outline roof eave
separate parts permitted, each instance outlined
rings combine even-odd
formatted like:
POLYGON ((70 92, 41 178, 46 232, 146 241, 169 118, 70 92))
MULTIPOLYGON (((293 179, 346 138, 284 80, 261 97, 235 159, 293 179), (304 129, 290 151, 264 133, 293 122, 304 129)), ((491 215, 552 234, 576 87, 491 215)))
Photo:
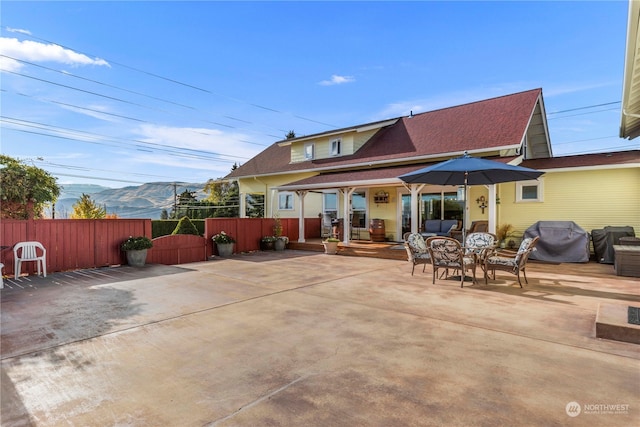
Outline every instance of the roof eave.
POLYGON ((640 135, 640 59, 637 55, 638 43, 638 29, 640 17, 640 2, 634 1, 629 1, 627 34, 626 43, 623 84, 622 103, 620 129, 619 137, 632 139, 640 135))
POLYGON ((312 173, 319 173, 334 172, 344 170, 350 170, 356 168, 381 166, 385 166, 393 164, 409 164, 427 162, 431 162, 435 160, 453 157, 462 156, 466 151, 469 155, 478 154, 485 154, 490 151, 490 152, 516 149, 522 146, 520 144, 505 145, 507 146, 492 147, 488 149, 470 150, 442 153, 420 156, 404 158, 388 159, 376 161, 363 161, 356 163, 352 163, 341 165, 293 170, 284 172, 278 172, 263 174, 257 174, 233 177, 236 179, 251 179, 258 177, 281 176, 285 174, 312 173))

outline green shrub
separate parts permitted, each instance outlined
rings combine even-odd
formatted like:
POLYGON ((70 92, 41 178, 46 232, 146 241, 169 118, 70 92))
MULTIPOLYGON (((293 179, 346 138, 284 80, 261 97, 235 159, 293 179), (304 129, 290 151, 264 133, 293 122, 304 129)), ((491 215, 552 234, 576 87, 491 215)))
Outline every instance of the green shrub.
POLYGON ((201 235, 201 234, 196 227, 188 217, 184 215, 179 221, 176 227, 171 234, 174 235, 178 234, 201 235))
MULTIPOLYGON (((152 234, 153 238, 161 237, 162 236, 171 235, 178 225, 178 220, 151 220, 152 228, 152 234)), ((192 225, 193 223, 199 232, 199 235, 204 235, 205 220, 191 219, 192 225)))

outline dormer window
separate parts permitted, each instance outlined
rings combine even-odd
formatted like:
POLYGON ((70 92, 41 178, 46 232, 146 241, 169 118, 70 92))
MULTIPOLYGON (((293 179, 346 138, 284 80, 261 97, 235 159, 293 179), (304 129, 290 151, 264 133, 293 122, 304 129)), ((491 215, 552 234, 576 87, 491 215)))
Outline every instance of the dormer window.
POLYGON ((315 155, 314 143, 309 143, 304 145, 304 155, 306 160, 313 160, 315 155))
POLYGON ((341 139, 335 139, 331 141, 330 154, 332 156, 339 156, 341 153, 341 139))

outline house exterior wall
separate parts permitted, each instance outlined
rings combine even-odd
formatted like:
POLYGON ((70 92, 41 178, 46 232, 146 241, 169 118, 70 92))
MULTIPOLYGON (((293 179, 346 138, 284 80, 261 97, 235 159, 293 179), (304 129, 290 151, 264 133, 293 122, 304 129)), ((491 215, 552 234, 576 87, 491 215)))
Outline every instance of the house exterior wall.
POLYGON ((353 149, 352 153, 354 153, 362 147, 378 130, 379 129, 375 129, 373 130, 365 131, 357 133, 353 136, 353 149))
POLYGON ((331 155, 331 141, 337 139, 341 139, 341 152, 340 156, 350 155, 355 153, 359 149, 379 130, 377 129, 360 132, 351 132, 339 135, 324 136, 311 140, 306 140, 292 143, 291 148, 291 162, 299 162, 306 161, 304 149, 307 144, 313 143, 315 152, 314 159, 321 159, 335 157, 331 155))
POLYGON ((498 224, 510 223, 514 226, 517 235, 521 236, 526 229, 538 221, 572 221, 588 232, 608 226, 633 226, 637 235, 640 235, 640 168, 598 169, 555 172, 550 170, 541 178, 544 182, 543 202, 526 202, 516 203, 516 183, 500 184, 498 192, 501 202, 498 208, 498 224))
MULTIPOLYGON (((290 174, 255 178, 257 179, 241 179, 238 181, 240 194, 242 198, 247 194, 261 194, 265 196, 265 216, 270 217, 271 212, 278 213, 281 218, 299 218, 299 201, 297 195, 294 195, 294 203, 293 210, 278 210, 278 197, 277 192, 271 190, 274 188, 288 183, 317 175, 313 173, 298 173, 296 174, 290 174)), ((308 193, 305 199, 305 211, 306 217, 310 217, 312 212, 322 212, 322 199, 320 195, 315 193, 308 193)))

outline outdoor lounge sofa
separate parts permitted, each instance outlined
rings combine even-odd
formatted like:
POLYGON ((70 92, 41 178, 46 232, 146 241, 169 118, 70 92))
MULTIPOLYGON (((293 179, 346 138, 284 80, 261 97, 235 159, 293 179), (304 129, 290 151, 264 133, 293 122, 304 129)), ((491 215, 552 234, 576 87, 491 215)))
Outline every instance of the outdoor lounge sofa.
POLYGON ((424 228, 420 234, 424 237, 441 236, 449 236, 452 231, 457 229, 458 225, 458 220, 426 220, 424 224, 424 228))

